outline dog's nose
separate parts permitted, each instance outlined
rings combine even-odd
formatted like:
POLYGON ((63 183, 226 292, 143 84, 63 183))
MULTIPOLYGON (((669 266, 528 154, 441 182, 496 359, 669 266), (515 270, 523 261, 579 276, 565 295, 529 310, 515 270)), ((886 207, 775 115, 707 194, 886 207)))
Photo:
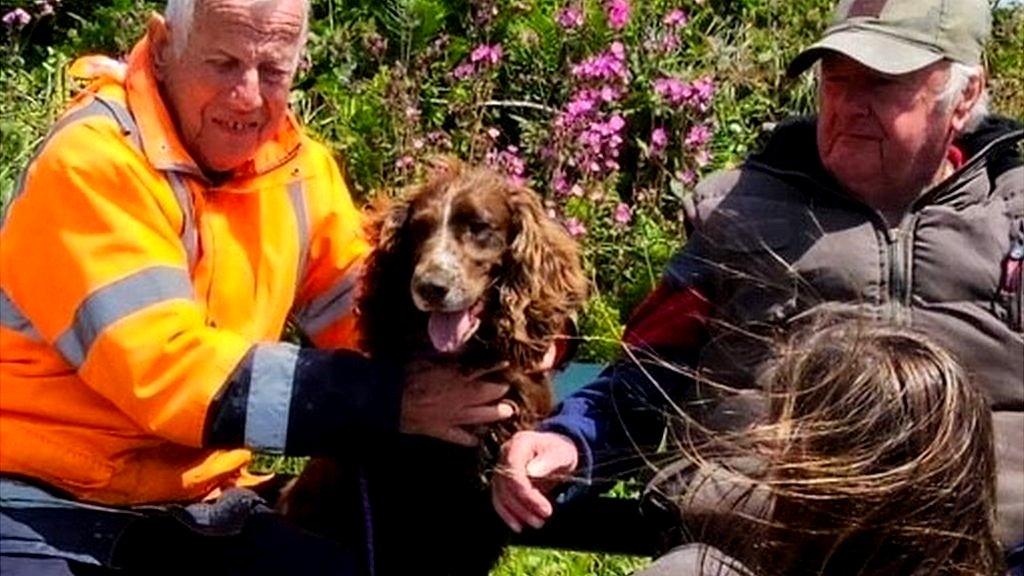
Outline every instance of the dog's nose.
POLYGON ((429 303, 437 303, 442 301, 447 295, 449 290, 447 286, 427 280, 421 280, 416 282, 414 288, 420 298, 429 303))

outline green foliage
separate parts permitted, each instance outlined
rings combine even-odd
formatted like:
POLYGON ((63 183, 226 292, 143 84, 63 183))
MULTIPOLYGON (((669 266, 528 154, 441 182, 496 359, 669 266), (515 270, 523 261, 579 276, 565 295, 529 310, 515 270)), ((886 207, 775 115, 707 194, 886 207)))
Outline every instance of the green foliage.
POLYGON ((648 559, 622 556, 577 553, 562 551, 536 549, 510 548, 506 552, 499 566, 491 572, 491 576, 587 576, 591 575, 612 576, 626 576, 650 563, 648 559))

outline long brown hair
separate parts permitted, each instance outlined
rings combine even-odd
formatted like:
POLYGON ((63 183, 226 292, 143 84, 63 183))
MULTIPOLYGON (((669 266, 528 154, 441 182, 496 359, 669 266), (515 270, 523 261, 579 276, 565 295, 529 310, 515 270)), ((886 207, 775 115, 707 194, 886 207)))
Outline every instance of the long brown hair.
POLYGON ((820 314, 780 343, 762 381, 768 399, 766 421, 715 442, 713 452, 689 455, 700 467, 719 466, 718 470, 701 472, 705 477, 726 475, 733 486, 741 486, 743 496, 726 498, 726 509, 714 510, 706 537, 738 557, 758 575, 910 575, 923 574, 994 575, 1002 568, 1000 549, 994 536, 995 464, 991 414, 985 399, 957 361, 946 350, 914 331, 862 319, 820 314), (737 530, 736 518, 748 528, 737 530))

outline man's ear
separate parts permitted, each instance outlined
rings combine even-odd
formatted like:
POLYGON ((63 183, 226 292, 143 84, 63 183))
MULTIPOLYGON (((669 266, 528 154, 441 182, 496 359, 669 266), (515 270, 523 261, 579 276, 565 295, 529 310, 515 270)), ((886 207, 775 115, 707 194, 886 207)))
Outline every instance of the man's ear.
POLYGON ((957 102, 954 107, 952 115, 952 126, 956 133, 962 133, 974 107, 982 97, 985 87, 985 75, 983 71, 971 77, 969 81, 960 94, 957 102))
POLYGON ((171 37, 172 32, 161 14, 154 12, 151 14, 147 24, 147 35, 149 39, 150 47, 150 54, 154 67, 155 72, 158 79, 162 80, 163 71, 171 57, 172 44, 171 37))

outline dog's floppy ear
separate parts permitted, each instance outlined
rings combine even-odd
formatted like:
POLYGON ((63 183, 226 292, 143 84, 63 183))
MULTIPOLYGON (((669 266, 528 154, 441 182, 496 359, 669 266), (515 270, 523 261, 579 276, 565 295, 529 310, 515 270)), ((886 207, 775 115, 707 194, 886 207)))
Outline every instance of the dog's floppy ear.
POLYGON ((512 212, 514 237, 506 266, 506 281, 501 289, 502 304, 509 317, 511 333, 527 358, 515 358, 528 364, 539 361, 555 336, 562 332, 566 323, 582 305, 586 297, 587 285, 581 266, 578 246, 561 226, 546 214, 537 195, 523 187, 513 186, 508 195, 509 206, 512 212))
POLYGON ((389 199, 387 205, 381 206, 372 237, 376 238, 376 251, 384 253, 396 253, 399 249, 399 245, 403 239, 402 231, 409 216, 409 205, 406 199, 389 199))
POLYGON ((395 339, 396 321, 411 316, 403 307, 412 300, 408 297, 409 252, 403 232, 409 213, 409 203, 403 199, 389 199, 374 203, 368 223, 369 229, 367 235, 373 245, 364 265, 359 291, 357 308, 363 349, 374 356, 381 356, 387 353, 389 340, 395 339))

